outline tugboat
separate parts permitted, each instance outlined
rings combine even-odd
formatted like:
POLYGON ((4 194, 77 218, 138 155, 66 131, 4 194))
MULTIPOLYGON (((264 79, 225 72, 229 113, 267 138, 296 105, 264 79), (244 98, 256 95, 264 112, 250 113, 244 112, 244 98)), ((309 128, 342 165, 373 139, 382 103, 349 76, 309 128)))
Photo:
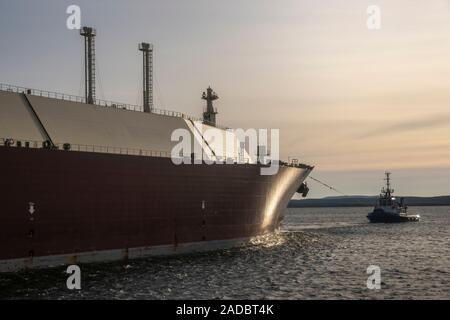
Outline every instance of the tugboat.
POLYGON ((408 207, 404 204, 404 200, 402 197, 398 202, 393 195, 394 191, 391 187, 390 182, 390 172, 386 172, 386 188, 383 187, 374 209, 373 212, 369 213, 367 217, 371 223, 386 223, 407 222, 411 221, 416 222, 420 220, 420 215, 408 215, 407 212, 408 207))

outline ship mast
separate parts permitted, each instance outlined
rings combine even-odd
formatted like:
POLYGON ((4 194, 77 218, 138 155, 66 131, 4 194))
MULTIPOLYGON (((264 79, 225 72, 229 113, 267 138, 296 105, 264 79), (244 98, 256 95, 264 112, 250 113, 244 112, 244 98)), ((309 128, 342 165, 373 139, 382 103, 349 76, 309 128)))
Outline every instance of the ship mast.
POLYGON ((392 194, 394 191, 395 190, 391 189, 390 178, 391 173, 389 172, 385 172, 386 178, 385 177, 386 183, 386 190, 384 190, 384 192, 387 198, 390 198, 392 194))
POLYGON ((213 91, 211 87, 208 87, 207 92, 203 92, 202 99, 207 101, 207 105, 206 109, 203 115, 203 123, 209 125, 216 126, 216 117, 217 111, 218 110, 213 107, 213 101, 219 99, 218 95, 213 91))
POLYGON ((143 52, 143 110, 147 113, 151 113, 153 108, 153 45, 148 43, 141 43, 139 46, 139 50, 143 52))
POLYGON ((96 29, 89 27, 83 27, 80 31, 80 35, 84 37, 85 51, 85 102, 88 104, 95 104, 95 43, 96 29))

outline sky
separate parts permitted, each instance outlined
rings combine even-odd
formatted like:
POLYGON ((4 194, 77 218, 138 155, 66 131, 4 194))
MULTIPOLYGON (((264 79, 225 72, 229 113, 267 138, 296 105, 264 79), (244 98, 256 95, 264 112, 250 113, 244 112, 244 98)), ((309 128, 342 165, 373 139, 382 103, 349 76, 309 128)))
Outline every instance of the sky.
MULTIPOLYGON (((313 176, 348 194, 375 195, 383 183, 383 175, 386 170, 393 172, 393 183, 398 194, 426 196, 450 194, 450 2, 442 0, 370 0, 284 0, 280 1, 256 0, 175 0, 127 0, 66 1, 62 0, 0 0, 0 82, 34 88, 83 96, 83 41, 77 31, 66 28, 66 7, 74 4, 80 6, 82 23, 97 28, 97 98, 136 104, 142 101, 141 57, 137 48, 139 42, 152 42, 155 47, 154 67, 156 107, 200 116, 203 108, 201 94, 210 84, 220 97, 216 104, 219 123, 236 128, 280 128, 280 146, 282 158, 293 157, 315 166, 313 176), (381 29, 369 30, 366 24, 369 17, 366 11, 369 5, 377 5, 381 11, 381 29)), ((310 180, 311 197, 336 196, 333 192, 310 180)))

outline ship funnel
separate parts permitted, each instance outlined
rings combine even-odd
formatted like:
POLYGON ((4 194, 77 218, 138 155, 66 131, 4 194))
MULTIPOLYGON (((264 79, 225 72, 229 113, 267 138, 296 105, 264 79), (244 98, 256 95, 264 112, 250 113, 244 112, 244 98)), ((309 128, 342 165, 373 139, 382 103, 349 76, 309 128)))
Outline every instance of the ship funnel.
POLYGON ((85 98, 86 103, 91 104, 95 104, 95 43, 96 29, 89 27, 83 27, 80 31, 80 35, 84 37, 85 47, 85 98))
POLYGON ((143 106, 144 112, 149 113, 152 111, 153 107, 153 45, 148 43, 140 43, 139 46, 139 50, 143 52, 143 106))
POLYGON ((213 91, 211 87, 208 87, 207 91, 203 92, 202 99, 206 100, 207 104, 206 109, 203 114, 203 123, 209 125, 216 126, 216 117, 217 111, 218 110, 213 107, 213 101, 219 99, 218 95, 213 91))

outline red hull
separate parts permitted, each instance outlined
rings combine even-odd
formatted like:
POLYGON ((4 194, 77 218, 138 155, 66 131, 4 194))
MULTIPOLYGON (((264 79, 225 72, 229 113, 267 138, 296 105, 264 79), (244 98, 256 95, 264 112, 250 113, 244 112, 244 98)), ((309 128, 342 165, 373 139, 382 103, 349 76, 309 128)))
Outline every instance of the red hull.
POLYGON ((175 251, 181 245, 187 243, 207 243, 211 241, 247 238, 273 231, 278 228, 288 202, 311 169, 282 166, 276 176, 262 176, 258 165, 174 165, 169 158, 33 149, 0 147, 0 168, 2 168, 0 184, 0 222, 2 229, 0 236, 0 261, 18 261, 25 258, 29 266, 33 266, 33 259, 58 255, 72 255, 76 258, 78 253, 121 249, 126 257, 129 248, 168 246, 175 251), (35 213, 30 213, 30 203, 34 204, 35 213))

